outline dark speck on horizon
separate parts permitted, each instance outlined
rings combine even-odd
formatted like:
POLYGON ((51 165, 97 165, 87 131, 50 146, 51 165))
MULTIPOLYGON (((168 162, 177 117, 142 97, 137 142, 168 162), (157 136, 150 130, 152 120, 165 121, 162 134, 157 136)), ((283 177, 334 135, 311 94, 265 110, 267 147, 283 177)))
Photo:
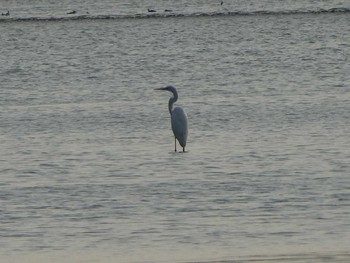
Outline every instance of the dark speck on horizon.
POLYGON ((0 15, 5 16, 9 16, 10 15, 10 11, 8 9, 6 13, 3 13, 0 15))

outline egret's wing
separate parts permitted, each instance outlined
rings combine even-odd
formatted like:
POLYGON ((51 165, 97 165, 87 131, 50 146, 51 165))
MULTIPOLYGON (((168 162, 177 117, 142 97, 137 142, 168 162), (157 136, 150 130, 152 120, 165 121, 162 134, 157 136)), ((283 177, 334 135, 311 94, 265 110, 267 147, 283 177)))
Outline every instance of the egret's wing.
POLYGON ((171 122, 172 128, 174 135, 179 142, 182 147, 185 147, 186 145, 188 133, 188 125, 187 116, 184 110, 180 107, 176 107, 172 112, 171 118, 171 122))

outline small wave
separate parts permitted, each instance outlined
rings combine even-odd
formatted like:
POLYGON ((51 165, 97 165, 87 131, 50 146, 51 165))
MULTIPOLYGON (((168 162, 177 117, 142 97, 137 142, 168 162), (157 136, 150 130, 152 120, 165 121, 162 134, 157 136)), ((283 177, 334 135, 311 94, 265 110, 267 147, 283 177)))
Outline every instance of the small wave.
POLYGON ((77 20, 105 20, 128 19, 135 19, 158 18, 181 17, 204 17, 227 16, 247 16, 270 15, 285 15, 308 14, 319 14, 346 13, 350 13, 350 8, 331 8, 327 9, 323 9, 307 10, 303 9, 291 10, 282 10, 274 11, 268 10, 246 11, 231 11, 209 12, 182 13, 172 12, 161 12, 143 13, 127 15, 78 15, 70 16, 32 17, 0 17, 0 22, 6 22, 17 21, 21 22, 30 21, 54 21, 77 20))

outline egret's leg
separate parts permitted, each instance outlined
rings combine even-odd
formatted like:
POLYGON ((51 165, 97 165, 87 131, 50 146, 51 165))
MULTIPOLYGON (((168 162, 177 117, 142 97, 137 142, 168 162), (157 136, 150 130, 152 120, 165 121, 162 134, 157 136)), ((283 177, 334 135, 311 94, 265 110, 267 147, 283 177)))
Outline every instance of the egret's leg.
POLYGON ((183 152, 185 152, 185 147, 183 147, 183 152))
POLYGON ((175 152, 177 152, 176 145, 176 136, 175 139, 175 152))

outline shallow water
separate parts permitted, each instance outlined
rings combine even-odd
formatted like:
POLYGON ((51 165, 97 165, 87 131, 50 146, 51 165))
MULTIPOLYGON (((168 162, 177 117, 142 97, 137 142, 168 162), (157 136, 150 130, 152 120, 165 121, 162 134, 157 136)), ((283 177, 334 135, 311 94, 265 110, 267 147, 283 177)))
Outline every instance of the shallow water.
POLYGON ((0 101, 0 140, 2 148, 0 155, 0 237, 0 252, 5 260, 60 261, 75 259, 87 262, 167 262, 228 261, 233 260, 271 262, 349 262, 350 199, 349 176, 350 140, 348 134, 350 105, 348 56, 350 52, 349 14, 333 14, 292 14, 199 16, 134 19, 129 18, 102 20, 34 21, 3 23, 0 53, 2 81, 0 101), (170 94, 153 90, 170 83, 178 87, 180 105, 188 112, 190 134, 186 153, 174 153, 167 102, 170 94))

